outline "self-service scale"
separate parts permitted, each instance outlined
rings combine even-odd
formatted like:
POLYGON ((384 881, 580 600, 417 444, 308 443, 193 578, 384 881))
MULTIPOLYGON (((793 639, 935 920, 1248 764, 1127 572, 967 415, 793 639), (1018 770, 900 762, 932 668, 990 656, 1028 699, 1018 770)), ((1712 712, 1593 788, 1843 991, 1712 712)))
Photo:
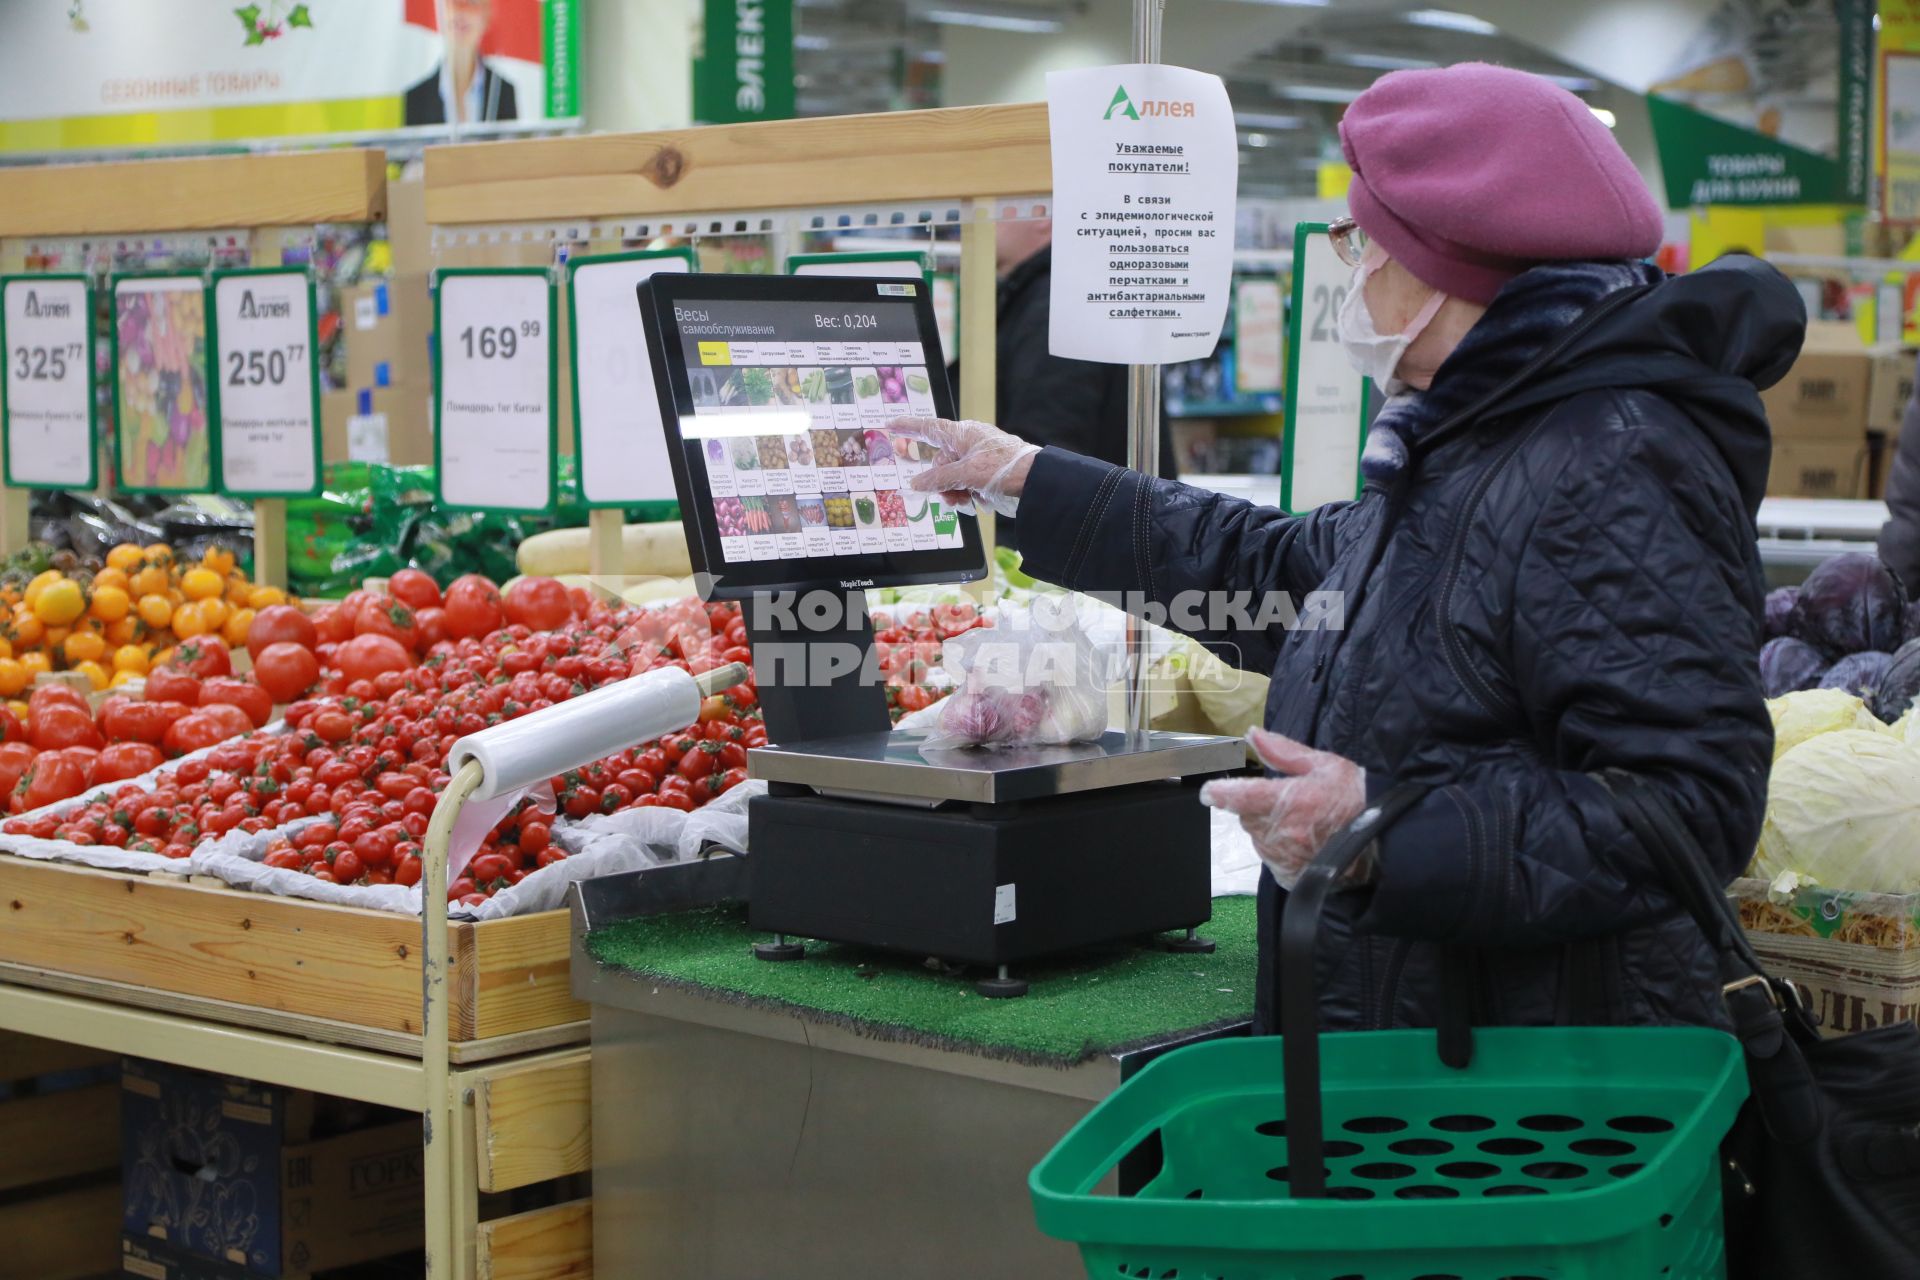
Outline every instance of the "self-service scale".
POLYGON ((1211 950, 1195 930, 1210 917, 1209 815, 1196 796, 1201 779, 1244 766, 1239 739, 1175 733, 1110 731, 1092 743, 1010 750, 926 748, 923 735, 891 729, 884 687, 875 669, 866 588, 979 581, 987 572, 975 519, 908 485, 933 452, 885 431, 899 416, 956 416, 926 285, 914 279, 657 275, 638 289, 679 502, 696 574, 710 597, 744 602, 770 745, 750 752, 749 771, 769 788, 749 803, 749 922, 773 937, 755 950, 766 961, 803 960, 802 937, 873 946, 991 970, 977 985, 988 996, 1025 994, 1014 967, 1032 959, 1097 943, 1183 933, 1163 946, 1211 950))

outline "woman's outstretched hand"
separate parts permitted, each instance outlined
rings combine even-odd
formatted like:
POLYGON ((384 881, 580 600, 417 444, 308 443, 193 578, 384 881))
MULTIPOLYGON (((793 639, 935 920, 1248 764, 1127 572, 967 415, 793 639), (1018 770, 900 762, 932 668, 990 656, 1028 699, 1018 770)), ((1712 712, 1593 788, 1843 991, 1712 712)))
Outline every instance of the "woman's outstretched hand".
POLYGON ((1281 735, 1254 727, 1247 735, 1258 756, 1283 777, 1221 779, 1204 783, 1199 796, 1203 803, 1236 814, 1281 887, 1291 889, 1304 869, 1329 839, 1361 813, 1366 805, 1365 770, 1340 756, 1310 748, 1281 735))
POLYGON ((939 492, 949 505, 970 511, 976 501, 1004 516, 1013 517, 1034 455, 1040 448, 986 423, 968 420, 955 421, 936 418, 901 418, 889 424, 890 435, 930 444, 939 452, 934 464, 911 479, 910 487, 921 492, 939 492))

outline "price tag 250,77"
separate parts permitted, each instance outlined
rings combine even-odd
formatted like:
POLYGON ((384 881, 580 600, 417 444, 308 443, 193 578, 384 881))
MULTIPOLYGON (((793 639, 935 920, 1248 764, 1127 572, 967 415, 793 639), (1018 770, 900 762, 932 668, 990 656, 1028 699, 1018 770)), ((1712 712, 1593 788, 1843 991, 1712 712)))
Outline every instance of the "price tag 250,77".
POLYGON ((91 488, 97 482, 94 426, 92 322, 88 282, 83 276, 20 276, 0 279, 0 351, 4 351, 4 459, 6 483, 17 487, 91 488))
POLYGON ((315 312, 312 284, 304 269, 267 268, 218 272, 213 279, 213 335, 215 354, 215 397, 219 427, 219 486, 223 492, 242 497, 304 496, 320 491, 319 397, 315 345, 315 312))
POLYGON ((550 510, 555 500, 556 424, 555 420, 554 293, 548 273, 540 268, 441 271, 437 279, 435 328, 439 345, 436 396, 436 471, 440 500, 450 508, 525 512, 550 510))

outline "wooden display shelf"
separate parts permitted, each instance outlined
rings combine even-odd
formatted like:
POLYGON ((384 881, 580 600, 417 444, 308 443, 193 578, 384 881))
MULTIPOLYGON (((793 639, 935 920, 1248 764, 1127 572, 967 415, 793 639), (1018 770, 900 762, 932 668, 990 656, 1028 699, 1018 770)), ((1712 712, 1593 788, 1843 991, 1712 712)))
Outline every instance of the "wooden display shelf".
POLYGON ((0 1253, 0 1280, 68 1280, 105 1273, 117 1266, 120 1142, 117 1081, 99 1078, 116 1059, 108 1052, 0 1030, 0 1081, 8 1095, 0 1098, 0 1232, 8 1247, 0 1253), (86 1071, 95 1079, 50 1080, 46 1078, 86 1071))
MULTIPOLYGON (((251 1022, 254 1012, 314 1019, 411 1038, 415 1055, 421 1028, 421 922, 413 917, 0 855, 0 962, 193 998, 201 1009, 231 1007, 235 1021, 251 1022)), ((495 921, 449 923, 450 1039, 457 1043, 508 1037, 581 1021, 587 1011, 568 994, 568 913, 553 911, 495 921)), ((409 1041, 370 1045, 389 1050, 409 1041)))
POLYGON ((1050 132, 1045 104, 1031 103, 724 125, 684 130, 429 147, 425 153, 427 222, 442 225, 661 215, 744 210, 994 198, 1051 190, 1050 132))

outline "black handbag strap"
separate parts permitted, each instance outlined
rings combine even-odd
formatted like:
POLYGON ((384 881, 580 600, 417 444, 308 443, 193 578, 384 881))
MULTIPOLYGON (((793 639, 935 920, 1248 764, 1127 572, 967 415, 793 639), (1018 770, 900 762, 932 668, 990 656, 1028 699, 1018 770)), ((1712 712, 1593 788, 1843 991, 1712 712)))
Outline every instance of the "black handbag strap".
POLYGON ((1823 1109, 1812 1074, 1799 1046, 1818 1038, 1818 1031, 1791 985, 1771 977, 1754 951, 1696 836, 1675 814, 1670 802, 1660 791, 1635 775, 1616 770, 1605 776, 1628 825, 1654 862, 1666 887, 1695 920, 1720 958, 1723 1000, 1746 1055, 1751 1092, 1770 1134, 1779 1142, 1808 1142, 1821 1131, 1823 1109))
MULTIPOLYGON (((1280 927, 1280 986, 1286 1132, 1290 1191, 1295 1198, 1323 1198, 1326 1194, 1324 1154, 1325 1143, 1318 1036, 1318 1007, 1314 955, 1323 910, 1328 897, 1377 838, 1426 794, 1425 787, 1401 783, 1326 843, 1289 892, 1280 927)), ((1470 988, 1464 977, 1469 961, 1451 948, 1445 963, 1441 1010, 1440 1053, 1449 1066, 1465 1067, 1471 1059, 1470 988)))

